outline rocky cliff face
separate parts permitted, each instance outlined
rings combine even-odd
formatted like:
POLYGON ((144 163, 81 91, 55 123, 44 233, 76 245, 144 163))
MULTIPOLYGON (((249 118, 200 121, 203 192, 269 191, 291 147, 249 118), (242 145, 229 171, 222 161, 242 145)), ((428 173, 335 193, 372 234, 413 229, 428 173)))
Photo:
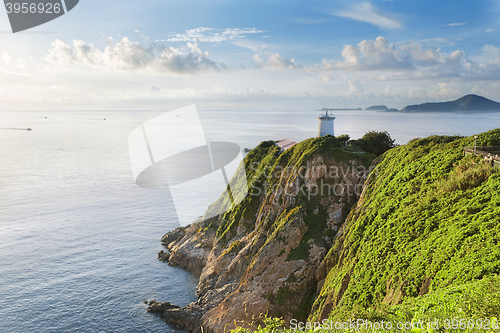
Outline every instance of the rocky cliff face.
MULTIPOLYGON (((335 240, 341 233, 341 227, 351 207, 358 199, 368 172, 367 166, 374 156, 345 149, 332 137, 323 137, 304 141, 281 155, 272 142, 265 142, 251 152, 245 160, 249 183, 250 193, 244 202, 224 214, 214 218, 198 221, 187 227, 174 230, 163 237, 162 242, 171 255, 160 256, 167 259, 170 265, 182 267, 200 276, 197 292, 200 300, 183 308, 155 304, 155 310, 168 322, 193 332, 201 331, 200 326, 207 332, 224 332, 238 325, 249 327, 259 322, 257 316, 262 313, 284 317, 285 321, 307 318, 317 291, 321 290, 327 274, 325 256, 335 240)), ((215 203, 209 210, 218 208, 221 204, 215 203)))

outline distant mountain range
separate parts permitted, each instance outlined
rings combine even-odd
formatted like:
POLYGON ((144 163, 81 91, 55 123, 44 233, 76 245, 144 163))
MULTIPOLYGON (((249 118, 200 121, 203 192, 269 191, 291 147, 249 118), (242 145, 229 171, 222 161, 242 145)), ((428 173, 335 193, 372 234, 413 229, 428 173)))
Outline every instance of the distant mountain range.
POLYGON ((500 111, 500 103, 491 100, 484 97, 472 94, 470 94, 453 101, 433 103, 426 103, 418 105, 412 105, 404 107, 400 112, 462 112, 466 111, 470 112, 479 111, 500 111))
MULTIPOLYGON (((410 105, 405 107, 400 110, 392 108, 389 108, 385 105, 374 105, 367 108, 364 110, 383 112, 405 112, 409 113, 414 112, 473 112, 496 111, 500 111, 500 103, 494 101, 478 95, 470 94, 453 101, 443 102, 425 103, 417 105, 410 105)), ((361 108, 353 109, 346 108, 342 109, 323 108, 321 111, 356 110, 362 110, 361 108)))

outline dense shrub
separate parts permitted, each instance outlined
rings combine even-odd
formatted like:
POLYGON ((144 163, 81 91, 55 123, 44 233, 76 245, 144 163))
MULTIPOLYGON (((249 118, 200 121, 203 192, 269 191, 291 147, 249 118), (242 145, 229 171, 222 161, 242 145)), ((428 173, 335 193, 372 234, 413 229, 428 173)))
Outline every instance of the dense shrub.
POLYGON ((391 137, 389 133, 385 131, 383 132, 369 131, 360 139, 351 141, 351 144, 360 147, 363 151, 374 154, 378 156, 383 154, 388 150, 396 146, 395 141, 391 137))

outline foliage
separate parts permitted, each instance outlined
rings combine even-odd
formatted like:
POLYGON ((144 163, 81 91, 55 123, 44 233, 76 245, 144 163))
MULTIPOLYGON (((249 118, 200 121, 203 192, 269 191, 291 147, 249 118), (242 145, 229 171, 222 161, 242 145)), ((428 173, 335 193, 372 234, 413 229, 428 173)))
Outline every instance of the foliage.
MULTIPOLYGON (((422 323, 414 326, 422 327, 421 333, 440 332, 493 332, 500 331, 500 329, 487 329, 477 327, 488 323, 493 318, 497 318, 500 313, 500 276, 496 275, 457 286, 444 288, 430 294, 407 299, 400 305, 382 307, 377 309, 366 309, 356 312, 356 319, 366 319, 372 322, 391 322, 395 329, 398 323, 422 323), (439 330, 429 330, 429 323, 437 323, 439 330), (460 324, 470 326, 467 328, 461 328, 460 324), (453 329, 454 324, 459 326, 453 329)), ((265 315, 264 326, 253 331, 239 328, 231 332, 274 332, 278 331, 286 333, 296 332, 296 330, 285 329, 285 324, 281 318, 269 318, 265 315)), ((355 330, 333 330, 319 329, 304 330, 304 332, 357 332, 362 333, 389 332, 402 331, 393 329, 389 330, 362 328, 355 330)), ((408 332, 411 330, 402 330, 408 332)), ((420 332, 416 330, 412 332, 420 332)))
POLYGON ((349 141, 354 145, 360 147, 363 151, 368 152, 374 154, 378 156, 383 154, 388 150, 395 147, 395 140, 392 139, 387 131, 382 132, 374 131, 368 131, 361 139, 349 141))
MULTIPOLYGON (((377 159, 378 167, 370 178, 362 200, 348 217, 346 230, 326 256, 333 265, 311 311, 309 321, 316 321, 328 302, 334 302, 328 319, 335 321, 363 318, 373 321, 412 322, 451 319, 485 319, 500 315, 500 175, 499 170, 483 163, 478 156, 463 156, 463 148, 474 144, 474 137, 445 136, 412 139, 407 145, 392 148, 377 159)), ((263 326, 254 331, 240 328, 233 332, 289 332, 280 318, 266 318, 263 326)), ((307 240, 321 241, 320 234, 312 228, 298 247, 289 254, 289 260, 304 259, 308 251, 307 240)), ((333 152, 339 149, 338 154, 360 154, 355 151, 336 147, 315 147, 312 140, 304 142, 299 151, 311 154, 320 151, 333 152)), ((293 164, 303 161, 296 146, 278 157, 276 163, 293 164)), ((500 129, 478 135, 478 146, 500 141, 500 129)), ((484 332, 480 329, 445 329, 442 325, 439 332, 484 332)), ((308 226, 321 225, 323 217, 321 210, 314 220, 305 220, 308 226)), ((301 208, 311 209, 315 202, 305 202, 301 208)), ((385 332, 381 330, 360 329, 355 332, 385 332)), ((291 221, 283 219, 279 228, 283 228, 291 221)), ((277 295, 270 294, 272 301, 277 303, 277 295)), ((331 137, 325 137, 323 142, 334 142, 331 137)), ((314 332, 327 332, 321 329, 314 332)), ((423 332, 432 332, 424 328, 423 332)))
MULTIPOLYGON (((381 157, 376 171, 369 181, 362 200, 348 218, 346 231, 327 256, 335 265, 330 271, 321 292, 314 305, 310 319, 317 319, 326 305, 332 303, 332 296, 341 299, 330 313, 330 319, 344 319, 367 313, 377 316, 387 305, 410 301, 421 294, 438 292, 500 273, 500 174, 498 170, 482 163, 478 157, 463 156, 463 148, 474 142, 473 137, 432 137, 413 140, 406 145, 389 150, 381 157)), ((479 143, 487 142, 500 137, 500 130, 479 134, 479 143)), ((457 306, 455 301, 449 301, 450 311, 457 306)), ((485 297, 494 297, 489 292, 485 297)))
POLYGON ((270 317, 266 314, 262 314, 254 320, 253 325, 258 325, 258 328, 255 330, 248 329, 241 327, 231 330, 232 333, 248 333, 252 332, 261 333, 268 333, 279 332, 283 331, 284 323, 283 318, 276 318, 270 317), (257 324, 255 322, 262 322, 264 325, 257 324))
POLYGON ((341 135, 335 138, 341 143, 341 144, 345 146, 346 142, 348 142, 350 140, 350 136, 346 134, 342 135, 341 135))

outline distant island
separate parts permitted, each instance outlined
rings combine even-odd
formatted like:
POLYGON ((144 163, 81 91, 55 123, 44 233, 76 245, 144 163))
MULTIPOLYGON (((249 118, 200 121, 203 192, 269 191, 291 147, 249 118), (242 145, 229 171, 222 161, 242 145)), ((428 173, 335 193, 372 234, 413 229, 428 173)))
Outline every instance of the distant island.
POLYGON ((365 110, 372 111, 385 111, 389 109, 387 106, 383 105, 373 105, 375 106, 371 106, 365 109, 365 110))
POLYGON ((425 103, 417 105, 412 105, 404 107, 400 112, 467 112, 496 111, 500 111, 500 103, 491 100, 484 97, 473 94, 469 94, 454 101, 431 103, 425 103))

